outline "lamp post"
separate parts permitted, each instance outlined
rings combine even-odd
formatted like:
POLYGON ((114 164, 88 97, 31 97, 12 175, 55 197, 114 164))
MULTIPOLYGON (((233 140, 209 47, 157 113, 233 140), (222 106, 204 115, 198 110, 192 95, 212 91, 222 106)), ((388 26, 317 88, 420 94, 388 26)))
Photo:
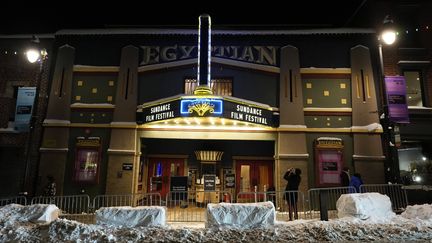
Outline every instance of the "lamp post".
POLYGON ((381 31, 378 36, 378 44, 380 76, 380 85, 381 101, 383 109, 382 115, 380 116, 381 122, 383 125, 383 145, 384 153, 386 156, 386 162, 385 166, 386 172, 386 182, 398 182, 398 168, 396 164, 397 160, 397 150, 395 150, 395 145, 392 141, 392 134, 400 129, 391 120, 390 122, 389 116, 387 100, 387 93, 385 87, 385 75, 383 53, 383 45, 391 45, 395 43, 397 35, 394 26, 393 21, 388 14, 383 21, 383 25, 381 31))
POLYGON ((48 58, 48 54, 45 48, 41 48, 39 38, 33 35, 31 42, 31 46, 26 52, 27 61, 32 64, 37 63, 38 65, 38 70, 35 87, 36 85, 35 98, 33 108, 31 111, 31 118, 30 116, 28 135, 26 147, 25 162, 24 181, 22 189, 26 195, 30 189, 34 194, 33 188, 30 187, 34 182, 31 177, 32 168, 32 153, 34 149, 34 146, 39 146, 38 142, 33 142, 35 130, 36 119, 39 118, 38 115, 40 90, 40 86, 42 82, 46 61, 48 58))

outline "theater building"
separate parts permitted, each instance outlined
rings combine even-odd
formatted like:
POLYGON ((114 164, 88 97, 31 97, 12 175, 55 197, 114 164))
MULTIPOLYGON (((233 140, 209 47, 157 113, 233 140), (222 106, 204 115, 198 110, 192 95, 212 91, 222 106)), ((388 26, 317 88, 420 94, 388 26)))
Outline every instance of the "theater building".
POLYGON ((302 169, 301 191, 316 187, 338 186, 340 170, 345 166, 362 174, 365 183, 383 183, 385 171, 381 140, 382 128, 379 124, 376 33, 368 29, 279 30, 212 30, 211 47, 211 77, 207 85, 211 91, 197 89, 198 29, 115 29, 111 30, 63 30, 56 33, 52 66, 52 80, 41 148, 39 175, 42 179, 40 186, 44 185, 45 176, 51 173, 57 180, 59 193, 65 195, 86 193, 90 195, 159 192, 163 197, 170 189, 171 181, 177 176, 189 176, 188 186, 190 190, 204 189, 204 175, 215 175, 215 190, 228 190, 234 193, 245 191, 262 191, 271 186, 283 191, 287 182, 282 178, 288 168, 295 167, 302 169))

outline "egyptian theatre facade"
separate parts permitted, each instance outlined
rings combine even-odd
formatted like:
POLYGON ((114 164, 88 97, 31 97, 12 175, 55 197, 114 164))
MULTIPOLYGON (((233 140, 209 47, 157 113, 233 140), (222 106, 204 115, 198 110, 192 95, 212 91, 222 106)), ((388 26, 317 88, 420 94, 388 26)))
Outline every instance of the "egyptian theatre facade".
POLYGON ((344 166, 362 174, 365 183, 384 183, 384 166, 377 100, 376 47, 375 31, 365 29, 311 30, 211 30, 211 37, 198 43, 199 31, 195 29, 107 29, 103 30, 63 30, 56 33, 55 38, 50 95, 40 150, 39 175, 42 180, 48 175, 54 175, 58 184, 59 194, 67 195, 85 193, 90 195, 159 192, 164 198, 176 176, 188 176, 188 190, 202 190, 204 175, 214 175, 216 189, 237 193, 241 191, 263 191, 274 185, 277 190, 284 190, 286 183, 283 177, 288 168, 294 167, 302 169, 301 191, 316 187, 338 186, 339 174, 344 166))

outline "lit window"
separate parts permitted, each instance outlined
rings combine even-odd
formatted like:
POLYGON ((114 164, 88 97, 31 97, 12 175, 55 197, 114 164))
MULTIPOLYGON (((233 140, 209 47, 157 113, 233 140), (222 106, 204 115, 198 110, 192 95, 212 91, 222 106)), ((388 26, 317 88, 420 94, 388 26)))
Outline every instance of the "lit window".
POLYGON ((78 149, 76 154, 77 158, 75 164, 75 181, 82 182, 96 182, 97 178, 98 167, 99 161, 99 151, 96 149, 78 149))
MULTIPOLYGON (((211 79, 210 84, 210 86, 212 90, 214 95, 232 96, 232 79, 224 78, 220 78, 222 79, 211 79)), ((197 85, 197 80, 194 78, 189 78, 185 79, 185 94, 189 94, 187 95, 193 94, 194 91, 197 85)))
POLYGON ((404 74, 406 80, 407 94, 407 102, 408 106, 418 106, 422 107, 423 105, 422 98, 421 77, 420 72, 418 71, 405 71, 404 74))

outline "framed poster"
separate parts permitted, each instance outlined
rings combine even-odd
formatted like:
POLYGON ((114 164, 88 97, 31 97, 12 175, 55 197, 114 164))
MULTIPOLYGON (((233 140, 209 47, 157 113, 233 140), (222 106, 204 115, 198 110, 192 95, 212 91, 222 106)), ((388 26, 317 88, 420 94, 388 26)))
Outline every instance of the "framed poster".
POLYGON ((75 161, 74 168, 74 181, 80 183, 98 183, 99 175, 99 171, 101 156, 101 143, 99 137, 94 137, 90 139, 79 137, 76 143, 75 161))
POLYGON ((234 188, 235 186, 235 174, 229 173, 231 174, 226 174, 225 177, 225 187, 228 188, 234 188))
POLYGON ((314 143, 315 156, 316 176, 316 183, 318 187, 332 186, 336 186, 340 185, 340 174, 342 170, 343 164, 343 149, 344 147, 342 139, 338 138, 326 137, 321 137, 316 139, 314 143))

